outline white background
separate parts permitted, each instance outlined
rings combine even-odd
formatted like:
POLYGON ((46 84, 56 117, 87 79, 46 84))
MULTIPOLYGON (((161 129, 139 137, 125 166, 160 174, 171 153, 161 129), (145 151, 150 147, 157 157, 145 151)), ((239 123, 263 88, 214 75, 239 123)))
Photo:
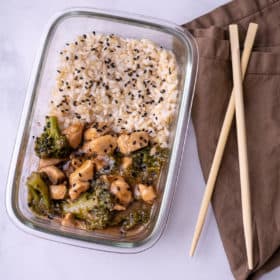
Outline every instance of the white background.
MULTIPOLYGON (((220 239, 212 212, 208 216, 196 255, 192 259, 188 257, 188 253, 204 185, 198 160, 195 140, 192 127, 190 129, 182 166, 179 183, 167 228, 159 242, 152 249, 137 255, 122 255, 98 252, 56 243, 31 236, 17 229, 10 221, 5 211, 4 200, 5 186, 9 163, 15 139, 28 81, 40 36, 45 25, 52 14, 67 7, 84 6, 113 9, 148 15, 165 19, 181 24, 201 15, 228 1, 225 0, 136 0, 110 0, 90 1, 82 0, 78 1, 70 0, 28 0, 0 0, 0 126, 1 130, 0 145, 0 279, 6 280, 25 279, 31 280, 36 279, 44 280, 55 279, 98 279, 107 280, 112 279, 133 280, 144 279, 178 280, 189 279, 206 280, 233 279, 220 239)), ((262 279, 280 279, 280 268, 267 275, 262 279)))

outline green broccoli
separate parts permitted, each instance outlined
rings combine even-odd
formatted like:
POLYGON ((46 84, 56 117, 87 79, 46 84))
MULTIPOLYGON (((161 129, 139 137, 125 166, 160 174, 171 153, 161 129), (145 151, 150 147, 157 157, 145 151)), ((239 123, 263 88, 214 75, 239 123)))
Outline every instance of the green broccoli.
POLYGON ((51 206, 48 187, 47 185, 42 178, 39 172, 32 172, 32 174, 27 178, 28 194, 28 206, 36 213, 40 215, 45 215, 49 213, 51 206))
POLYGON ((64 213, 72 213, 75 217, 84 221, 86 225, 87 229, 91 230, 96 229, 101 229, 106 227, 111 219, 111 211, 113 210, 114 202, 114 198, 112 194, 102 185, 97 184, 94 189, 92 193, 87 192, 81 195, 78 199, 74 201, 70 201, 63 203, 62 208, 64 213))
POLYGON ((120 230, 123 232, 127 231, 135 227, 135 226, 147 223, 149 220, 151 210, 151 206, 145 203, 139 202, 135 202, 127 209, 123 211, 118 212, 114 217, 110 223, 113 227, 114 226, 120 225, 121 226, 120 230))
POLYGON ((39 158, 64 158, 68 156, 71 152, 71 148, 67 139, 66 136, 62 135, 60 132, 57 119, 55 116, 49 116, 51 117, 46 117, 46 124, 44 128, 44 132, 38 137, 36 138, 35 143, 35 151, 39 158))

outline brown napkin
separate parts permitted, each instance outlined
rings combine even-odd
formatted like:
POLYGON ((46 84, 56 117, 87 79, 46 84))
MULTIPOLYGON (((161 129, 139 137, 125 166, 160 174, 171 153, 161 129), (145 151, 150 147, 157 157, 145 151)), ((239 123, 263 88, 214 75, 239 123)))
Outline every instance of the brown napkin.
POLYGON ((253 222, 254 256, 254 272, 248 272, 242 221, 241 206, 240 183, 235 123, 233 124, 217 180, 212 202, 223 244, 233 273, 236 279, 255 279, 264 273, 280 265, 280 0, 238 0, 221 7, 212 12, 184 25, 197 39, 200 57, 198 77, 192 115, 196 134, 200 160, 205 180, 207 179, 232 88, 232 80, 230 56, 230 49, 227 30, 230 23, 238 23, 243 42, 249 22, 259 23, 259 28, 253 53, 251 57, 244 83, 244 96, 247 131, 253 222))

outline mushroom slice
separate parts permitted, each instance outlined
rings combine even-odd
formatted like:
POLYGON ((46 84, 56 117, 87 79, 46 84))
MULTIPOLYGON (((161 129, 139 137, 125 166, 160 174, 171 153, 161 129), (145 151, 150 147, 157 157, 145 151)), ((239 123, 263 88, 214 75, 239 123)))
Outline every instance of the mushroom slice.
POLYGON ((116 149, 117 145, 117 138, 110 135, 106 135, 97 138, 85 143, 82 148, 82 151, 86 153, 88 155, 95 155, 93 154, 99 155, 103 155, 110 154, 116 149))
POLYGON ((132 200, 132 193, 130 189, 130 186, 121 178, 114 180, 111 184, 110 189, 111 193, 113 193, 114 194, 121 204, 128 205, 132 200))
POLYGON ((65 177, 64 173, 58 168, 56 166, 52 165, 53 166, 48 166, 40 169, 40 172, 42 172, 46 173, 48 177, 52 183, 52 184, 56 184, 64 179, 65 177))
POLYGON ((63 133, 66 137, 71 147, 75 149, 79 146, 82 140, 84 125, 81 123, 78 122, 71 125, 64 130, 63 133))
POLYGON ((135 187, 139 190, 139 195, 141 199, 148 203, 153 203, 154 199, 156 198, 156 194, 154 190, 153 186, 148 186, 143 184, 139 184, 135 187))
POLYGON ((58 185, 52 185, 49 187, 50 193, 51 198, 55 200, 60 200, 65 198, 67 192, 67 188, 65 184, 60 184, 58 185))
POLYGON ((147 146, 149 143, 149 137, 148 133, 144 132, 135 132, 129 135, 124 134, 119 136, 117 142, 119 148, 121 153, 126 154, 130 154, 130 153, 147 146))

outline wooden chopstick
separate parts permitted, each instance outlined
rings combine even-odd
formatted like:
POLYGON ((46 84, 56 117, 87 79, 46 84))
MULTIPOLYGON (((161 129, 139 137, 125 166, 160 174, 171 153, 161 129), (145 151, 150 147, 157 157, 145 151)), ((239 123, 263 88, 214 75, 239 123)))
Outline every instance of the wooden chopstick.
MULTIPOLYGON (((232 91, 230 99, 218 141, 209 175, 205 189, 199 213, 195 229, 190 251, 190 256, 193 256, 205 221, 207 212, 213 192, 216 180, 227 140, 230 130, 233 119, 234 118, 235 106, 233 91, 232 91)), ((242 75, 243 79, 244 79, 255 38, 258 27, 258 25, 254 23, 250 23, 246 36, 244 44, 244 48, 241 61, 242 75)))
POLYGON ((229 26, 230 38, 231 50, 232 62, 233 76, 234 90, 237 134, 238 146, 239 167, 240 171, 241 191, 242 212, 243 218, 243 224, 247 257, 249 270, 253 268, 253 256, 252 227, 250 193, 249 172, 248 167, 247 148, 246 129, 244 108, 243 93, 242 79, 240 57, 238 26, 235 24, 229 26))

